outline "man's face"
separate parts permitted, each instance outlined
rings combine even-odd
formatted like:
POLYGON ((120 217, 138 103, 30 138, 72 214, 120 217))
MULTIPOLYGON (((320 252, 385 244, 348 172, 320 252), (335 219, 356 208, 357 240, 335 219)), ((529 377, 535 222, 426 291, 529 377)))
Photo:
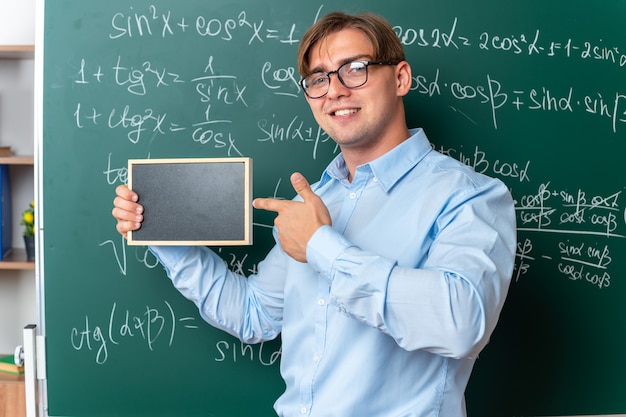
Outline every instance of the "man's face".
MULTIPOLYGON (((315 119, 322 128, 343 150, 354 149, 365 150, 376 146, 385 139, 385 134, 392 124, 400 120, 404 121, 404 112, 399 119, 397 112, 402 110, 401 98, 399 99, 397 76, 397 67, 393 65, 373 65, 368 68, 368 81, 361 87, 350 89, 341 84, 336 75, 332 73, 328 93, 323 97, 315 99, 307 98, 315 119)), ((361 31, 354 29, 344 29, 329 36, 313 45, 309 53, 309 65, 312 72, 326 72, 335 70, 344 63, 356 60, 375 60, 373 46, 369 40, 361 31)))

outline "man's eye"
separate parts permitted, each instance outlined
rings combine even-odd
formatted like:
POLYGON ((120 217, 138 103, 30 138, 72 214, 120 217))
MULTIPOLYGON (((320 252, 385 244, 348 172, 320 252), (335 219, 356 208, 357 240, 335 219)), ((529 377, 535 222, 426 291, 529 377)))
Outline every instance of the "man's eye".
POLYGON ((309 81, 308 83, 309 87, 315 87, 321 85, 322 85, 326 82, 326 78, 328 78, 324 75, 319 75, 317 76, 313 76, 309 77, 309 81))
POLYGON ((349 63, 348 73, 352 75, 356 75, 360 74, 365 71, 366 66, 364 63, 360 62, 354 62, 350 64, 349 63))

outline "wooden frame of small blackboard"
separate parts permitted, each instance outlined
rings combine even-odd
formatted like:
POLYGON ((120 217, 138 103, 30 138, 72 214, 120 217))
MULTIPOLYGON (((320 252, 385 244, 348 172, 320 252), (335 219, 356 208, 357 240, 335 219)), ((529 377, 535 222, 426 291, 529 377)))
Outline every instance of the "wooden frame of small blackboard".
POLYGON ((169 159, 128 159, 128 187, 139 194, 139 203, 144 206, 144 220, 139 230, 128 233, 128 245, 215 246, 252 245, 252 158, 171 158, 169 159))

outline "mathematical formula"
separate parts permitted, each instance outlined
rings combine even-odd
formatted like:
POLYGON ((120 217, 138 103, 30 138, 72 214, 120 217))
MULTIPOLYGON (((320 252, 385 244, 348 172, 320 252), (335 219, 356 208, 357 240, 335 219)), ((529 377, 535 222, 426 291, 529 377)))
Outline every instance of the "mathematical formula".
MULTIPOLYGON (((516 86, 507 88, 491 74, 486 74, 482 80, 477 82, 461 81, 442 81, 441 69, 436 69, 433 74, 418 74, 413 77, 412 91, 429 97, 445 95, 446 98, 460 102, 472 102, 486 107, 491 119, 493 128, 497 130, 499 125, 498 113, 506 110, 555 113, 580 113, 590 116, 601 117, 607 121, 607 126, 613 133, 617 133, 618 127, 626 124, 626 91, 598 92, 579 92, 574 87, 560 88, 553 88, 543 85, 539 85, 523 88, 516 86)), ((473 124, 477 123, 469 115, 463 114, 473 124)))
POLYGON ((516 206, 519 237, 515 277, 516 282, 530 270, 532 263, 539 258, 548 261, 555 268, 554 273, 573 281, 585 282, 601 289, 610 288, 612 275, 610 268, 613 259, 610 241, 623 240, 626 236, 618 231, 624 227, 626 213, 620 203, 621 190, 605 195, 596 195, 580 189, 573 192, 555 189, 549 182, 539 186, 536 193, 522 196, 516 206), (558 242, 551 252, 553 255, 534 253, 533 235, 567 235, 572 237, 558 242), (593 244, 581 239, 585 236, 595 236, 599 239, 593 244))
MULTIPOLYGON (((394 29, 405 47, 464 49, 465 48, 476 48, 484 52, 508 53, 514 55, 557 57, 562 56, 573 59, 589 60, 605 62, 622 68, 626 66, 626 45, 606 44, 600 39, 590 39, 576 40, 571 37, 552 39, 545 36, 539 28, 525 32, 503 34, 474 28, 467 28, 462 20, 453 16, 448 23, 438 27, 419 27, 394 25, 394 29)), ((257 17, 253 17, 246 11, 235 12, 229 17, 222 17, 203 15, 185 16, 174 11, 151 5, 143 9, 139 9, 129 6, 128 10, 115 12, 111 17, 108 38, 117 39, 140 37, 155 37, 166 38, 190 33, 202 37, 209 37, 228 42, 240 37, 247 40, 248 45, 273 41, 288 45, 296 44, 306 27, 294 23, 277 26, 257 17)), ((319 16, 325 6, 320 6, 314 17, 319 16)))
POLYGON ((187 329, 193 330, 198 328, 193 317, 178 317, 169 302, 165 301, 161 307, 147 306, 131 313, 131 309, 121 310, 114 302, 111 308, 107 322, 97 324, 87 315, 70 330, 70 344, 77 351, 85 351, 93 352, 95 362, 100 365, 105 364, 109 358, 111 351, 111 346, 121 345, 131 339, 140 339, 144 341, 147 349, 151 352, 159 346, 173 346, 175 335, 180 331, 187 329))

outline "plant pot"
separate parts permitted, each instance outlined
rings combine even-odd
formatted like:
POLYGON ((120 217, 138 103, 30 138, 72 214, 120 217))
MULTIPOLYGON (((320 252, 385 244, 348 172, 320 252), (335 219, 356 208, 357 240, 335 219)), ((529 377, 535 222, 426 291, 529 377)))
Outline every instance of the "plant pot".
POLYGON ((25 248, 26 249, 27 261, 35 261, 35 237, 33 236, 24 236, 25 248))

